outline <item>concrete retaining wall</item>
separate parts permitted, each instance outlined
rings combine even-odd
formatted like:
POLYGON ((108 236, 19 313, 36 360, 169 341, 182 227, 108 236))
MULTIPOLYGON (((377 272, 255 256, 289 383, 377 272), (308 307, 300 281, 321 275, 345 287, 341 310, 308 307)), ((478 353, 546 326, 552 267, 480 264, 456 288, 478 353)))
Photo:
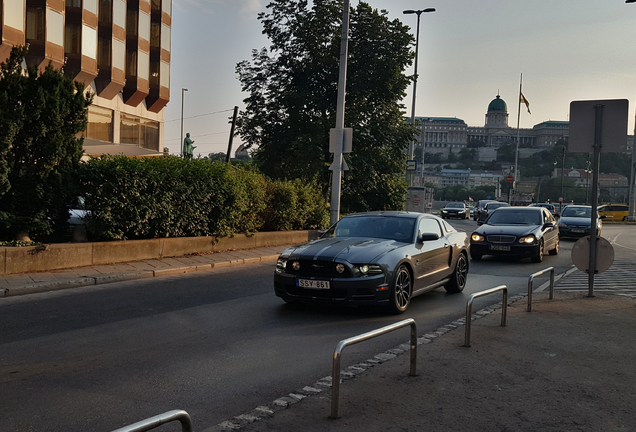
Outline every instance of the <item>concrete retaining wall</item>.
POLYGON ((284 232, 263 232, 252 235, 238 234, 233 237, 223 238, 203 237, 167 238, 161 239, 82 243, 54 244, 30 247, 8 247, 0 248, 0 275, 4 275, 72 268, 83 266, 100 265, 182 256, 197 253, 206 253, 276 246, 288 244, 300 244, 317 237, 317 231, 286 231, 284 232))

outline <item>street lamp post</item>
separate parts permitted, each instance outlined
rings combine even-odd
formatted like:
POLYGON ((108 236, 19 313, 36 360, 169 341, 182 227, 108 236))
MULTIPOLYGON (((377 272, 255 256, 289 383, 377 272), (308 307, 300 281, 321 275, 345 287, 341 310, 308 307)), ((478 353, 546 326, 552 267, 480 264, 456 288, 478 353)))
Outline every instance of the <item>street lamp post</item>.
MULTIPOLYGON (((635 125, 635 132, 634 139, 635 141, 632 145, 630 178, 628 203, 629 203, 627 220, 632 221, 636 220, 635 217, 636 189, 635 181, 636 171, 636 123, 635 125)), ((636 3, 636 0, 626 0, 626 3, 636 3)))
POLYGON ((565 145, 563 145, 562 166, 561 180, 561 184, 560 207, 562 208, 564 200, 564 176, 565 158, 565 154, 566 148, 565 150, 565 145))
MULTIPOLYGON (((404 10, 402 14, 417 14, 416 46, 415 53, 414 71, 413 94, 412 99, 411 120, 411 124, 414 125, 415 123, 415 114, 416 94, 418 74, 417 73, 418 59, 419 41, 420 16, 422 13, 435 12, 436 8, 427 8, 423 10, 404 10)), ((409 158, 413 159, 414 152, 415 140, 413 139, 409 145, 409 158)), ((424 152, 424 149, 421 150, 424 152)))
POLYGON ((186 88, 182 88, 181 103, 182 101, 181 108, 181 121, 180 140, 181 156, 183 156, 184 152, 183 142, 184 140, 183 131, 183 127, 184 107, 184 92, 188 91, 188 89, 186 88))

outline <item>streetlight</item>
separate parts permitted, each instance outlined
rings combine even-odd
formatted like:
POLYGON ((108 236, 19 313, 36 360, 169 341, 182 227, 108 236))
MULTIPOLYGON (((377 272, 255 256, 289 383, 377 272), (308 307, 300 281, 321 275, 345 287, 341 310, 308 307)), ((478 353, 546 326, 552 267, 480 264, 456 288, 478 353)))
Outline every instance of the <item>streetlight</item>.
MULTIPOLYGON (((629 191, 629 200, 628 198, 629 207, 627 220, 632 221, 636 220, 635 216, 636 196, 635 178, 636 176, 636 124, 635 126, 635 133, 634 137, 635 141, 632 145, 631 163, 629 191)), ((636 0, 626 0, 626 3, 636 3, 636 0)))
POLYGON ((181 107, 181 123, 180 140, 181 156, 183 156, 184 152, 183 143, 184 139, 183 132, 183 127, 184 107, 184 92, 188 91, 188 89, 186 88, 181 88, 182 92, 181 99, 182 102, 181 107))
MULTIPOLYGON (((415 54, 414 73, 413 95, 412 99, 411 122, 412 125, 415 125, 415 107, 416 99, 417 77, 418 79, 417 70, 418 61, 419 39, 420 17, 421 13, 435 12, 435 8, 427 8, 423 10, 404 10, 402 14, 417 14, 416 46, 415 54)), ((410 159, 413 159, 414 149, 414 138, 409 145, 409 155, 410 159)), ((424 152, 424 149, 421 150, 424 152)))

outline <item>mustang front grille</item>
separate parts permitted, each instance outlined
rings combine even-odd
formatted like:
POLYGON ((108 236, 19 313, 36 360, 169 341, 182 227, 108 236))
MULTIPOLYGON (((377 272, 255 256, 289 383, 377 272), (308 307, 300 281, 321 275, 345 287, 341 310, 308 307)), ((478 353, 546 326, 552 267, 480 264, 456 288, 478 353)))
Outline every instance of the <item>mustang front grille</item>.
POLYGON ((346 265, 344 272, 340 273, 336 270, 336 266, 338 263, 331 261, 307 260, 297 260, 289 259, 286 264, 286 273, 295 275, 301 277, 323 277, 328 278, 335 277, 333 278, 351 277, 352 275, 348 267, 346 265), (300 266, 298 270, 294 270, 293 265, 294 262, 298 262, 300 266))

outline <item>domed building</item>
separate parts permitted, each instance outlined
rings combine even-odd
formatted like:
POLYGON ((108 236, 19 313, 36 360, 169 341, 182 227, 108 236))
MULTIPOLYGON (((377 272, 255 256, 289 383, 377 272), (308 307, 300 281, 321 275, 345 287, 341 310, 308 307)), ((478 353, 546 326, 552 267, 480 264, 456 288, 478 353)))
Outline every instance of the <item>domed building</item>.
MULTIPOLYGON (((499 93, 489 104, 488 103, 484 126, 469 126, 461 119, 454 117, 416 117, 416 124, 419 124, 420 132, 418 147, 424 146, 426 154, 438 153, 447 156, 452 152, 457 153, 468 147, 479 147, 479 156, 481 160, 496 160, 496 149, 503 145, 516 145, 517 139, 517 129, 508 124, 509 114, 507 104, 499 93)), ((522 129, 518 131, 520 148, 533 148, 537 149, 554 146, 559 140, 569 138, 569 121, 553 121, 549 120, 536 125, 531 129, 522 129)))
POLYGON ((485 128, 497 128, 508 127, 508 116, 507 105, 505 101, 501 99, 499 94, 492 100, 488 106, 486 117, 485 128))

